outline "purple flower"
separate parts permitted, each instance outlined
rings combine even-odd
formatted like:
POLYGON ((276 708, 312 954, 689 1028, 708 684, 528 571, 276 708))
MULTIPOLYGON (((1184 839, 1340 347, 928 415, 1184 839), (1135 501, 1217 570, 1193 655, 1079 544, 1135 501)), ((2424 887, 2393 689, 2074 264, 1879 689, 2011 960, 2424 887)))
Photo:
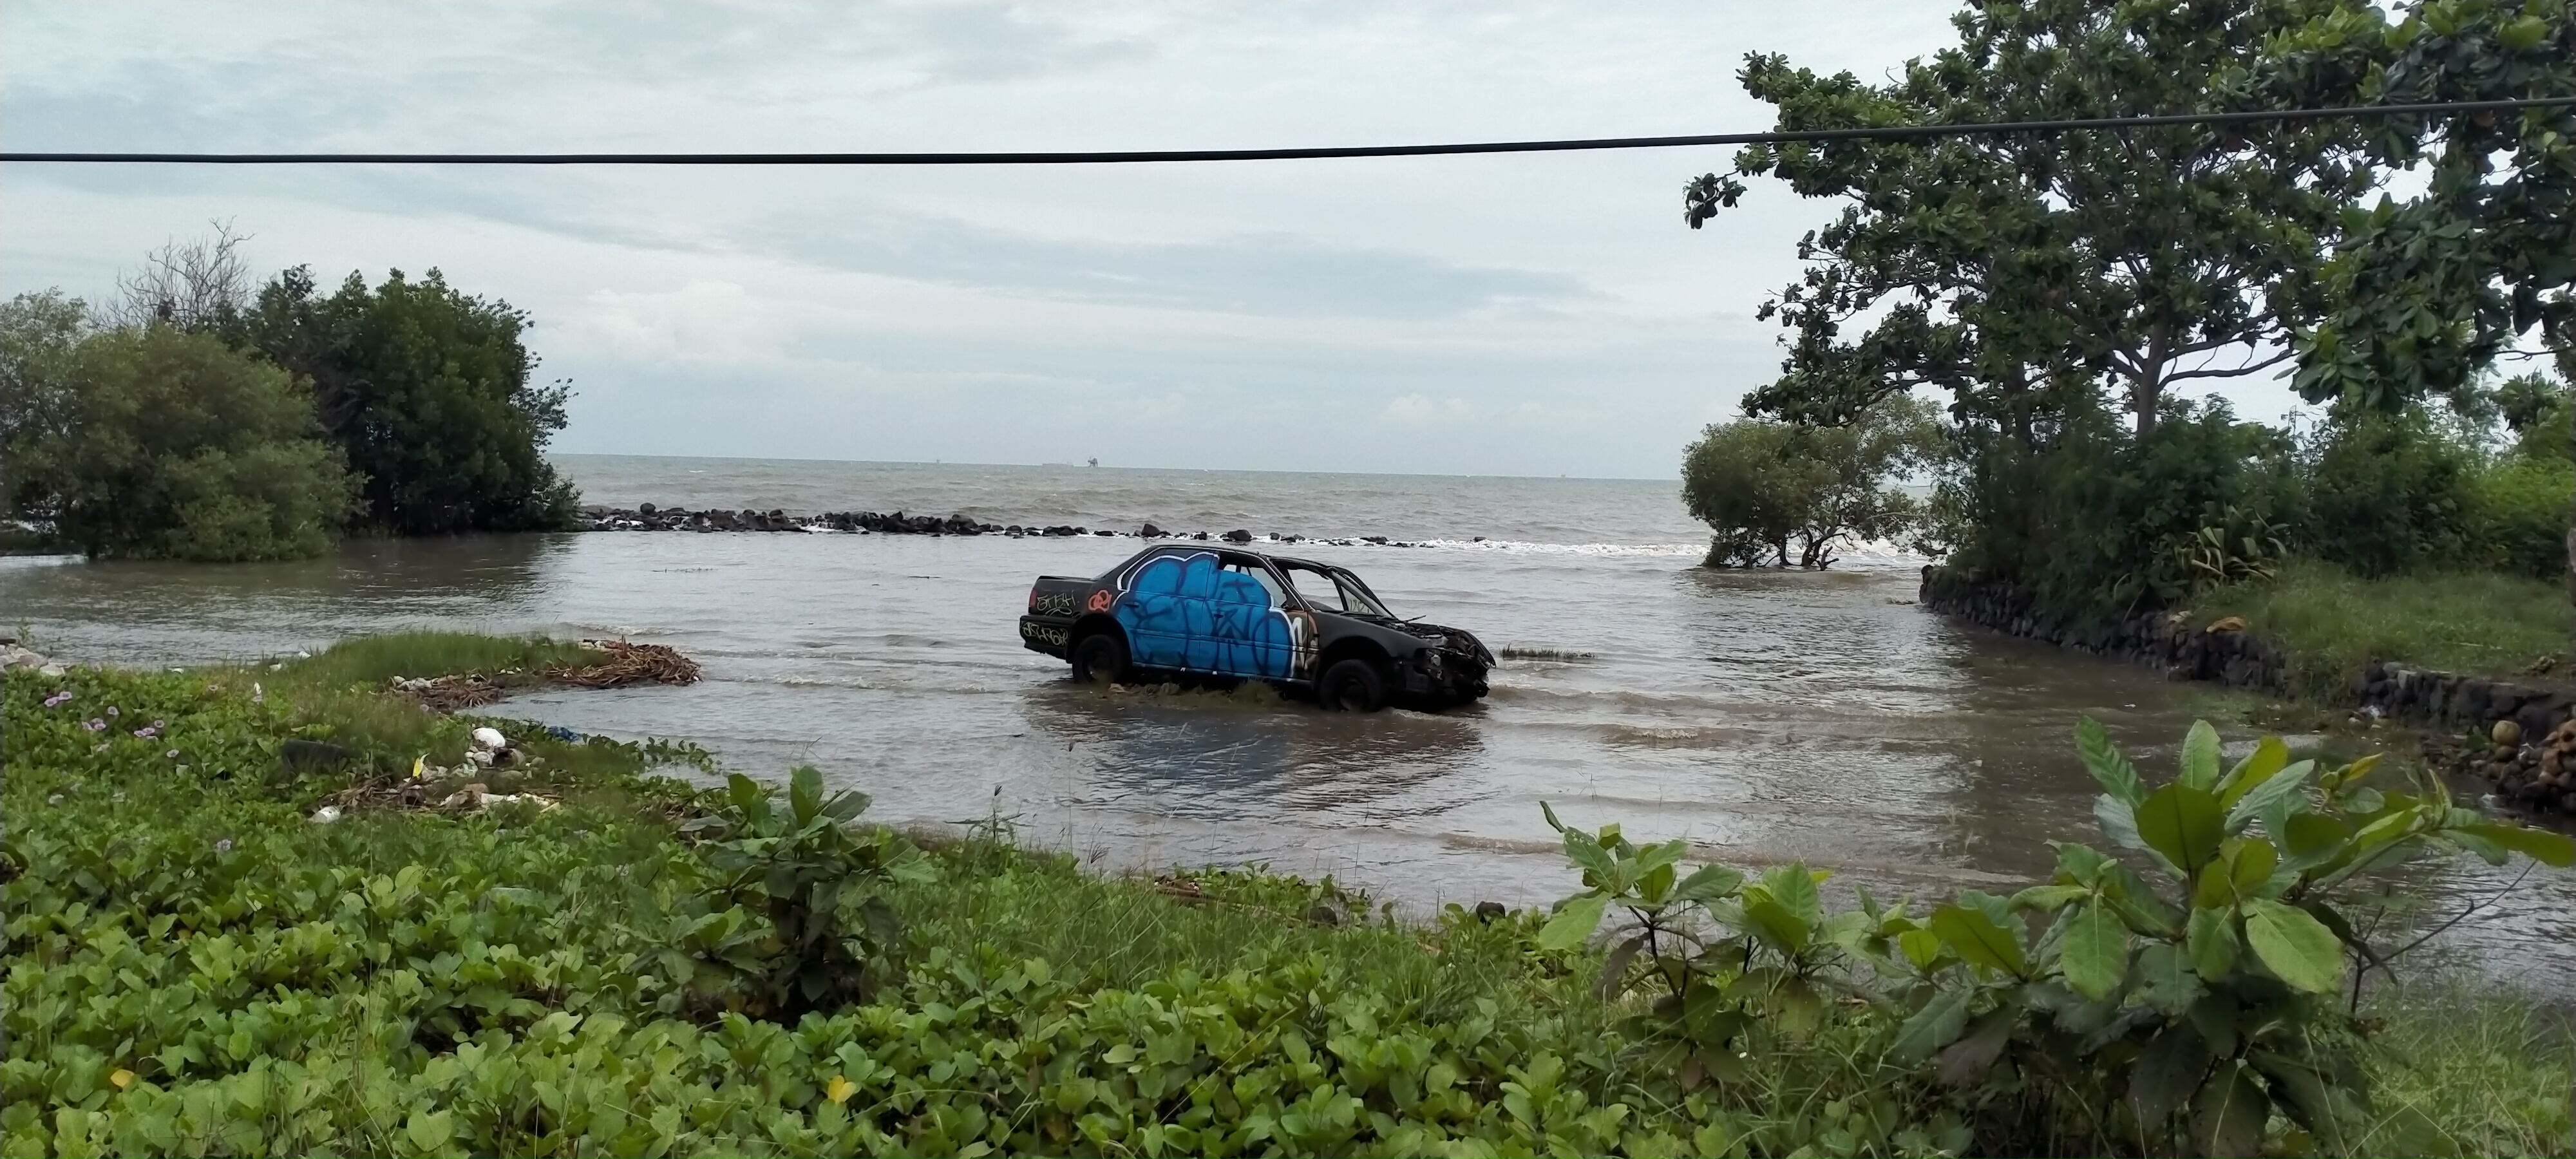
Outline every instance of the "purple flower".
POLYGON ((112 718, 119 716, 120 712, 118 707, 111 705, 105 711, 106 716, 112 718))
POLYGON ((170 759, 176 759, 181 755, 180 750, 174 749, 168 750, 165 754, 165 758, 170 759))
POLYGON ((43 706, 49 709, 57 707, 73 698, 73 692, 67 689, 57 693, 43 701, 43 706))
POLYGON ((229 838, 224 838, 217 841, 214 847, 216 852, 220 853, 229 853, 233 847, 233 841, 229 838))
POLYGON ((143 739, 151 739, 159 735, 160 729, 154 725, 132 731, 134 736, 143 739))
POLYGON ((83 723, 85 729, 94 733, 103 731, 107 726, 103 719, 93 718, 83 723))

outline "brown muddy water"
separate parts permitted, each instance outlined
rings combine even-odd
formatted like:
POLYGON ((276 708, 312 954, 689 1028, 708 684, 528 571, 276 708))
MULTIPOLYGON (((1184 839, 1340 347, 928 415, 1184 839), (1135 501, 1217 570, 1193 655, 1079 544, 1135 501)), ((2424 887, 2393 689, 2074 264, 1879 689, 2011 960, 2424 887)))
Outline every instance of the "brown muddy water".
MULTIPOLYGON (((499 711, 620 738, 686 737, 755 776, 812 762, 835 784, 869 791, 877 820, 938 825, 1011 815, 1025 841, 1077 852, 1106 868, 1246 862, 1338 878, 1413 907, 1485 900, 1541 905, 1575 888, 1538 806, 1585 826, 1616 820, 1641 837, 1688 836, 1709 856, 1752 865, 1801 858, 1886 894, 2011 888, 2048 872, 2050 839, 2099 841, 2070 734, 2080 714, 2097 716, 2145 767, 2165 767, 2206 692, 2147 672, 1961 627, 1913 606, 1919 559, 1864 553, 1823 574, 1706 571, 1669 483, 580 459, 567 461, 595 502, 963 512, 998 522, 1037 522, 1423 537, 1428 547, 1295 547, 1362 573, 1398 613, 1469 628, 1494 648, 1552 653, 1502 662, 1486 703, 1443 714, 1343 715, 1245 693, 1124 694, 1070 686, 1061 663, 1021 649, 1013 625, 1035 574, 1094 575, 1137 549, 1135 539, 932 538, 871 535, 624 533, 354 543, 329 560, 269 565, 94 564, 32 557, 0 561, 0 617, 32 629, 36 646, 78 660, 181 665, 276 656, 355 634, 418 626, 627 638, 675 645, 704 665, 698 686, 523 695, 499 711)), ((2543 872, 2438 940, 2490 977, 2561 995, 2576 978, 2576 878, 2543 872)), ((2413 869, 2400 884, 2436 916, 2497 895, 2499 872, 2471 862, 2413 869)))

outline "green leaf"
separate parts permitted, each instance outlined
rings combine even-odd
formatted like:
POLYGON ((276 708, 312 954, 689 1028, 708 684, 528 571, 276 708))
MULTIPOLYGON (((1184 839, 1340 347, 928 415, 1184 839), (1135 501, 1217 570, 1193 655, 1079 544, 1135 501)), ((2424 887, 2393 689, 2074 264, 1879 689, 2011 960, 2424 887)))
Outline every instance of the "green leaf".
POLYGON ((1934 910, 1928 918, 1928 925, 1963 961, 2017 977, 2023 976, 2026 968, 2025 954, 2019 940, 1981 910, 1952 903, 1934 910))
POLYGON ((742 773, 730 773, 727 777, 728 794, 733 806, 747 815, 752 814, 765 799, 766 794, 758 783, 742 773))
POLYGON ((2538 15, 2526 15, 2508 23, 2496 32, 2496 40, 2500 46, 2513 51, 2527 51, 2540 45, 2549 30, 2546 22, 2538 15))
POLYGON ((2131 945, 2129 932, 2123 923, 2102 904, 2085 904, 2072 915, 2061 942, 2060 961, 2068 985, 2090 1000, 2100 1000, 2115 990, 2128 970, 2131 945))
POLYGON ((2087 770, 2111 797, 2124 804, 2133 806, 2143 798, 2144 792, 2141 780, 2131 764, 2110 741, 2102 725, 2096 719, 2086 716, 2080 719, 2077 729, 2077 743, 2079 754, 2087 770))
POLYGON ((1733 896, 1744 882, 1744 873, 1721 865, 1707 865, 1682 880, 1673 893, 1677 899, 1705 904, 1733 896))
POLYGON ((2276 901, 2256 899, 2245 902, 2245 940, 2256 958, 2272 974, 2293 987, 2315 993, 2333 993, 2340 989, 2344 963, 2344 947, 2335 934, 2308 912, 2276 901))
POLYGON ((2130 1071, 2129 1096, 2136 1118, 2154 1133, 2182 1106, 2200 1084, 2211 1060, 2203 1041, 2187 1022, 2172 1022, 2139 1053, 2130 1071))
POLYGON ((1776 901, 1806 924, 1811 925, 1821 918, 1821 900, 1817 885, 1823 874, 1809 869, 1802 861, 1786 865, 1764 873, 1763 883, 1776 901))
POLYGON ((1938 991, 1925 1006, 1902 1023, 1891 1046, 1892 1052, 1901 1059, 1918 1062, 1931 1057, 1934 1053, 1958 1038, 1966 1025, 1970 991, 1963 987, 1938 991))
POLYGON ((1744 903, 1744 915, 1754 932, 1782 952, 1793 954, 1802 953, 1807 947, 1810 935, 1810 925, 1788 908, 1768 898, 1757 898, 1744 903))
POLYGON ((2204 981, 2213 983, 2223 980, 2233 971, 2239 952, 2238 936, 2234 924, 2234 909, 2194 909, 2188 919, 2185 945, 2194 970, 2204 981))
POLYGON ((2228 1066, 2209 1078, 2193 1101, 2191 1122, 2193 1146, 2199 1153, 2217 1159, 2258 1156, 2270 1110, 2269 1100, 2258 1083, 2240 1068, 2228 1066))
POLYGON ((2094 811, 2098 824, 2108 838, 2118 846, 2145 853, 2167 873, 2177 877, 2186 876, 2168 857, 2149 846, 2139 833, 2134 807, 2108 794, 2095 797, 2094 811))
POLYGON ((1609 900, 1606 895, 1595 893, 1572 898, 1543 926, 1538 938, 1539 948, 1547 950, 1567 950, 1582 945, 1599 925, 1609 900))
POLYGON ((1929 929, 1911 929, 1898 934, 1896 938, 1897 947, 1907 961, 1919 971, 1928 971, 1939 958, 1942 945, 1940 936, 1929 929))
POLYGON ((2482 823, 2459 826, 2455 831, 2483 838, 2509 850, 2522 853, 2541 863, 2557 868, 2566 868, 2576 864, 2576 839, 2564 834, 2508 823, 2482 823))
POLYGON ((1589 834, 1579 829, 1570 828, 1565 831, 1564 842, 1567 858, 1584 871, 1584 883, 1595 888, 1617 891, 1624 889, 1625 883, 1611 854, 1589 834))
POLYGON ((2187 733, 2181 751, 2179 784, 2206 792, 2215 789, 2220 771, 2220 741, 2215 729, 2204 720, 2195 720, 2187 733))
POLYGON ((2300 813, 2290 817, 2282 834, 2283 844, 2295 862, 2303 862, 2328 856, 2353 834, 2352 827, 2339 819, 2319 813, 2300 813))
POLYGON ((2290 752, 2285 742, 2276 736, 2265 736, 2258 741, 2254 750, 2230 770, 2216 788, 2222 807, 2231 807, 2248 792, 2264 783, 2288 765, 2290 752))
POLYGON ((791 773, 789 800, 792 814, 796 822, 801 825, 812 821, 821 812, 822 798, 821 775, 813 765, 798 765, 791 773))
POLYGON ((1629 872, 1638 878, 1657 868, 1678 863, 1688 853, 1688 842, 1682 839, 1675 839, 1662 844, 1646 848, 1639 853, 1629 872))
POLYGON ((2206 790, 2179 783, 2165 785, 2147 797, 2137 809, 2137 833, 2147 845, 2185 873, 2192 873, 2217 855, 2224 834, 2223 819, 2215 798, 2206 790))
POLYGON ((415 1110, 409 1117, 404 1132, 416 1150, 426 1153, 441 1153, 449 1149, 453 1141, 452 1114, 446 1110, 432 1113, 415 1110))
POLYGON ((873 801, 868 794, 854 790, 848 790, 836 795, 824 808, 824 815, 836 823, 847 824, 865 811, 873 801))
POLYGON ((2231 834, 2241 832, 2255 819, 2265 819, 2268 825, 2277 825, 2289 816, 2287 812, 2316 766, 2313 761, 2299 761, 2266 778, 2260 784, 2249 786, 2244 794, 2225 804, 2226 812, 2225 830, 2231 834))
POLYGON ((2169 942, 2151 941, 2137 955, 2138 995, 2147 1005, 2170 1019, 2180 1017, 2206 991, 2181 948, 2169 942))
POLYGON ((2014 909, 2043 913, 2053 913, 2071 903, 2090 896, 2092 891, 2084 886, 2070 885, 2031 886, 2013 895, 2009 902, 2014 909))

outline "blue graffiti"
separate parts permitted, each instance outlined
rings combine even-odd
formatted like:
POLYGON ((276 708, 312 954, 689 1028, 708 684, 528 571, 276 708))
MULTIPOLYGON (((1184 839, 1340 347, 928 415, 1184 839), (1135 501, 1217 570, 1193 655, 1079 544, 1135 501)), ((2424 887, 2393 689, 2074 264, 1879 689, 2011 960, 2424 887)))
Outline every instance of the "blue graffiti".
POLYGON ((1165 556, 1140 567, 1115 604, 1113 614, 1127 632, 1134 662, 1144 666, 1271 679, 1290 678, 1294 655, 1293 636, 1284 610, 1274 605, 1269 589, 1248 575, 1223 570, 1212 552, 1185 557, 1165 556))

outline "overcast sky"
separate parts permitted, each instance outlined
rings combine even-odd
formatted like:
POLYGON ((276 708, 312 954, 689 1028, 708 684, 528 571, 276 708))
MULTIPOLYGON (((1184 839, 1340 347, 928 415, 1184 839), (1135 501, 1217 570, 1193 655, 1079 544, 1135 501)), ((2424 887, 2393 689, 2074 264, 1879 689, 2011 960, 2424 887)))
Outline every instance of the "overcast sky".
MULTIPOLYGON (((1831 210, 1769 182, 1696 233, 1680 222, 1682 182, 1728 163, 1725 149, 1515 156, 1051 168, 834 169, 8 167, 0 176, 0 294, 52 287, 95 298, 150 248, 229 218, 262 271, 309 262, 325 277, 440 267, 454 285, 528 309, 544 378, 571 377, 577 393, 559 451, 1272 469, 1670 477, 1685 443, 1778 368, 1777 330, 1752 311, 1795 272, 1793 243, 1831 210)), ((1875 78, 1948 38, 1948 3, 936 4, 759 6, 7 3, 0 5, 0 141, 10 150, 329 151, 838 151, 1218 148, 1705 133, 1769 128, 1732 76, 1748 50, 1875 78)), ((2233 388, 2248 415, 2277 415, 2287 396, 2265 384, 2233 388)))

